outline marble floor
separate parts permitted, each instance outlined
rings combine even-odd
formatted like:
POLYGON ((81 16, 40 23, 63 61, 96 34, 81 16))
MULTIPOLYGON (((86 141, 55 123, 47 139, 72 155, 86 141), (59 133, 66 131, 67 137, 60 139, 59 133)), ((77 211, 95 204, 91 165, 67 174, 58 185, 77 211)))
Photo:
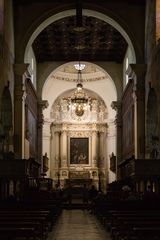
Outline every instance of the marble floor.
POLYGON ((63 210, 62 214, 59 219, 57 223, 53 229, 51 233, 49 233, 49 236, 47 240, 111 240, 109 233, 105 231, 98 221, 97 220, 95 216, 91 214, 86 210, 76 209, 72 209, 74 210, 63 210))

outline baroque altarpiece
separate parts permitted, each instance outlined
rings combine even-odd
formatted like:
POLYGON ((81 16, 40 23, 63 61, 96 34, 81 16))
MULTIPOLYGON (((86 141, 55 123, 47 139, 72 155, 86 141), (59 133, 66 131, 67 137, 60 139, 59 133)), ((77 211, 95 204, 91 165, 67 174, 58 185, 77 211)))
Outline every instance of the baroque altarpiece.
POLYGON ((55 182, 59 181, 64 187, 69 180, 74 185, 78 184, 80 185, 85 183, 90 184, 94 184, 98 187, 99 181, 101 181, 101 185, 105 190, 108 176, 108 160, 107 156, 109 155, 107 151, 108 140, 108 133, 111 123, 108 122, 107 115, 107 108, 104 102, 101 98, 93 96, 90 97, 90 101, 85 108, 83 115, 76 114, 74 107, 69 105, 69 95, 59 97, 54 103, 51 112, 51 123, 50 128, 51 132, 50 151, 50 176, 55 182))

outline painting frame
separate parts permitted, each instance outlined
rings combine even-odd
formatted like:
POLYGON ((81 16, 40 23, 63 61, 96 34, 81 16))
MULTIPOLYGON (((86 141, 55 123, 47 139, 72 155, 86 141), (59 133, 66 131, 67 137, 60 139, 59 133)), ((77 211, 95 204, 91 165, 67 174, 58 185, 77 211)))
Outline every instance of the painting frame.
POLYGON ((70 156, 70 165, 88 165, 89 163, 89 138, 87 137, 71 137, 70 140, 70 150, 69 148, 70 156))

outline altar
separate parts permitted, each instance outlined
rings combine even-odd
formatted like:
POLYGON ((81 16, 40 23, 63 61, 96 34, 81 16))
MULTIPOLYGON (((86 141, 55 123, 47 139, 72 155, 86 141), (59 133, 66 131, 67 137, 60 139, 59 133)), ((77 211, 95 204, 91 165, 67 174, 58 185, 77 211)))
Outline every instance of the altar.
POLYGON ((92 182, 92 179, 90 177, 90 173, 87 171, 70 171, 69 174, 69 180, 68 178, 66 182, 67 184, 69 183, 71 184, 73 188, 83 188, 83 187, 85 183, 87 187, 90 187, 92 182))
POLYGON ((84 179, 82 180, 86 179, 88 180, 89 178, 90 180, 90 175, 89 171, 70 171, 69 173, 69 177, 70 181, 72 179, 84 179))

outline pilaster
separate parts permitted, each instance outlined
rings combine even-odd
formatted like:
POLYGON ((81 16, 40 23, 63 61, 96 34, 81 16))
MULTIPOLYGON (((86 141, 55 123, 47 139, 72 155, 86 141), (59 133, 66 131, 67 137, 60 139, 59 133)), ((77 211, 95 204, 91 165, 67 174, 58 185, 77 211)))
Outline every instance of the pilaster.
POLYGON ((66 130, 62 130, 61 135, 61 145, 60 150, 61 148, 61 166, 62 168, 66 168, 67 166, 67 132, 66 130))
POLYGON ((26 64, 22 63, 23 64, 16 64, 14 65, 15 83, 15 95, 14 114, 14 133, 15 135, 14 142, 15 158, 19 159, 23 159, 24 158, 25 144, 25 100, 26 96, 25 81, 29 76, 28 67, 30 65, 26 64))
POLYGON ((134 105, 134 125, 135 133, 134 131, 135 147, 135 158, 137 159, 141 159, 145 158, 145 82, 146 66, 143 64, 130 64, 128 69, 127 72, 128 76, 133 79, 134 83, 133 93, 134 105))
POLYGON ((37 132, 38 136, 38 160, 41 165, 41 171, 43 168, 43 158, 42 154, 43 155, 42 151, 43 147, 43 139, 42 141, 43 127, 44 121, 43 110, 48 107, 48 101, 44 100, 40 100, 42 101, 38 101, 38 134, 37 132))
POLYGON ((101 168, 99 169, 104 168, 104 133, 105 132, 101 131, 99 133, 99 162, 98 167, 101 168))
POLYGON ((59 162, 60 158, 60 132, 58 131, 56 131, 54 135, 55 135, 55 166, 58 170, 60 166, 60 160, 59 162))
POLYGON ((92 133, 92 166, 93 168, 97 167, 97 132, 95 129, 92 133))
POLYGON ((122 106, 121 101, 113 101, 111 104, 112 110, 113 108, 116 112, 116 114, 115 123, 117 132, 116 145, 116 153, 117 165, 120 161, 121 163, 122 157, 122 106))
MULTIPOLYGON (((51 124, 50 120, 46 119, 44 120, 43 129, 43 147, 42 145, 43 149, 43 154, 44 156, 47 152, 47 155, 49 159, 49 163, 48 165, 50 166, 50 146, 51 132, 50 128, 51 124)), ((50 174, 50 172, 48 172, 47 173, 48 178, 50 174)), ((41 170, 43 166, 41 164, 41 170)), ((50 169, 49 167, 49 171, 50 171, 50 169)))

